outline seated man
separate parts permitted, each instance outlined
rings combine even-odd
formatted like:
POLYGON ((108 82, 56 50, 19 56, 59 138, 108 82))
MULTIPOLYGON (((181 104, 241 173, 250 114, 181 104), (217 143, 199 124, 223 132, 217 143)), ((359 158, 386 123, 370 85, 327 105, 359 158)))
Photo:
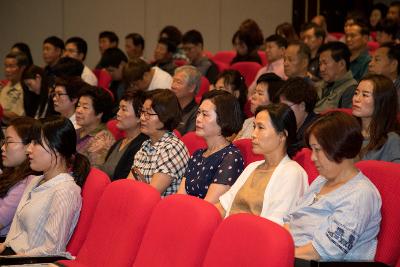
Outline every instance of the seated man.
POLYGON ((368 69, 368 65, 371 59, 368 53, 367 45, 370 31, 367 25, 359 21, 355 21, 354 23, 345 28, 345 40, 348 47, 351 53, 350 62, 350 69, 355 80, 359 81, 366 73, 368 69))
POLYGON ((320 98, 316 105, 314 110, 317 114, 333 108, 350 108, 352 105, 352 99, 357 82, 353 77, 352 73, 349 69, 350 56, 350 52, 346 45, 338 41, 336 42, 331 42, 323 45, 320 49, 320 73, 324 83, 320 88, 318 93, 320 98))
POLYGON ((125 51, 129 59, 133 59, 138 58, 144 59, 143 56, 144 49, 145 47, 145 43, 144 39, 140 34, 136 33, 131 33, 125 36, 125 51))
POLYGON ((284 56, 285 50, 287 46, 287 42, 285 38, 275 34, 268 36, 265 40, 265 52, 267 60, 267 65, 261 68, 258 72, 254 80, 248 89, 248 95, 252 95, 256 87, 256 82, 261 75, 265 73, 274 73, 280 77, 281 79, 286 80, 287 78, 284 72, 284 56))
POLYGON ((103 54, 101 59, 100 64, 103 68, 105 68, 110 75, 112 80, 109 88, 114 95, 115 103, 119 103, 120 100, 125 90, 125 85, 122 80, 123 76, 123 70, 128 61, 128 59, 124 53, 118 48, 108 48, 103 54))
POLYGON ((218 68, 215 63, 203 55, 203 38, 200 32, 196 30, 190 30, 183 35, 182 40, 182 46, 185 53, 190 62, 190 64, 194 66, 199 69, 203 76, 204 76, 209 80, 210 84, 215 84, 218 73, 218 68))
POLYGON ((172 78, 169 74, 158 67, 155 66, 153 67, 142 59, 134 59, 129 61, 126 65, 123 70, 123 79, 126 85, 130 87, 144 91, 150 91, 156 89, 171 89, 172 78))
POLYGON ((177 97, 179 103, 182 110, 182 120, 178 125, 177 129, 181 135, 183 135, 190 131, 194 131, 195 129, 196 118, 198 106, 195 101, 195 96, 198 92, 200 87, 201 78, 201 74, 198 69, 193 66, 185 65, 177 68, 173 77, 173 81, 170 89, 174 92, 177 97))
POLYGON ((53 68, 57 63, 62 56, 65 47, 64 46, 64 41, 59 38, 55 36, 51 36, 51 37, 46 38, 43 43, 42 53, 43 59, 46 65, 45 68, 45 72, 46 76, 50 78, 54 78, 53 75, 53 68))
POLYGON ((284 69, 285 75, 289 78, 300 77, 305 79, 311 81, 308 74, 308 67, 310 60, 311 56, 311 52, 308 46, 302 42, 298 41, 292 41, 287 47, 284 54, 284 69))
POLYGON ((6 124, 10 119, 18 116, 22 116, 25 114, 24 107, 23 94, 23 89, 20 82, 21 80, 22 73, 29 63, 28 59, 25 54, 12 52, 7 54, 4 61, 4 70, 5 76, 8 82, 0 91, 0 104, 3 109, 3 119, 6 124))
POLYGON ((397 91, 399 106, 400 104, 400 49, 400 45, 392 43, 385 43, 378 48, 375 52, 369 64, 369 72, 375 74, 381 74, 391 79, 392 80, 397 91))
MULTIPOLYGON (((83 63, 86 57, 87 51, 87 44, 85 40, 79 37, 70 37, 65 43, 65 47, 64 56, 76 59, 82 62, 83 63)), ((97 86, 97 78, 90 68, 84 64, 84 68, 81 77, 85 82, 91 85, 96 86, 97 86)))
MULTIPOLYGON (((118 36, 113 32, 111 31, 104 31, 99 34, 99 40, 98 38, 99 46, 99 50, 102 56, 105 51, 110 48, 118 48, 119 40, 118 36)), ((101 66, 100 61, 95 68, 97 69, 106 68, 103 66, 101 66)))
POLYGON ((324 45, 325 39, 325 33, 324 29, 316 24, 311 22, 303 25, 301 34, 301 38, 306 45, 310 48, 311 54, 311 59, 308 68, 309 73, 312 75, 312 79, 317 81, 320 80, 319 71, 319 57, 318 50, 323 43, 324 45))
POLYGON ((390 42, 394 42, 396 37, 397 29, 398 27, 392 20, 384 19, 378 23, 376 30, 377 33, 376 38, 380 46, 385 43, 390 42))
POLYGON ((170 40, 166 38, 160 38, 158 41, 157 45, 154 52, 154 61, 151 65, 156 66, 167 72, 171 75, 174 75, 175 70, 177 66, 175 64, 173 61, 173 54, 176 52, 177 48, 175 44, 170 40))

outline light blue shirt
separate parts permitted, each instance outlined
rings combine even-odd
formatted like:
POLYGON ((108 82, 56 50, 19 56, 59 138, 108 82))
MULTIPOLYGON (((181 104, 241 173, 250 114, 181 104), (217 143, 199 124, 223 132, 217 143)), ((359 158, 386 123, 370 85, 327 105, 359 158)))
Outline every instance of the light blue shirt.
POLYGON ((377 240, 381 218, 381 198, 378 191, 365 175, 359 172, 356 176, 340 187, 330 193, 323 195, 318 199, 316 197, 322 187, 326 182, 325 178, 320 176, 312 183, 309 189, 299 201, 297 206, 284 219, 284 223, 288 223, 296 246, 303 246, 310 242, 317 251, 323 261, 344 260, 373 260, 376 252, 377 240))

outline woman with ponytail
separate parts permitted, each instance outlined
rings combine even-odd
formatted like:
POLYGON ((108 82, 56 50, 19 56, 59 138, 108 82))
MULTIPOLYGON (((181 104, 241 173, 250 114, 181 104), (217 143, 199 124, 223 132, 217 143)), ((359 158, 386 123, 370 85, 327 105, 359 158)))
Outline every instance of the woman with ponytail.
POLYGON ((0 245, 0 251, 2 255, 11 255, 15 254, 35 256, 44 255, 59 255, 70 256, 66 251, 66 246, 72 234, 77 223, 81 207, 81 189, 90 170, 90 165, 87 158, 76 152, 76 134, 73 126, 69 119, 58 116, 40 119, 40 125, 34 129, 34 137, 27 149, 31 170, 44 173, 40 176, 36 176, 26 188, 18 207, 5 242, 0 245))
POLYGON ((19 203, 25 188, 27 186, 34 176, 35 172, 31 170, 28 159, 26 155, 26 150, 31 141, 33 134, 32 128, 37 121, 32 118, 26 117, 20 117, 11 121, 9 126, 5 129, 5 138, 1 143, 2 162, 4 167, 3 172, 0 176, 0 240, 4 241, 9 229, 17 207, 19 203))

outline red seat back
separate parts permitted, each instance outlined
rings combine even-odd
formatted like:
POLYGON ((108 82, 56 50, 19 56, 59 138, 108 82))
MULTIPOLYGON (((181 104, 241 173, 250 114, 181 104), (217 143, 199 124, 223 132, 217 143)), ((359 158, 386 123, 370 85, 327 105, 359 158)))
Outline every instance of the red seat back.
POLYGON ((220 73, 230 68, 229 64, 216 60, 213 60, 213 62, 217 65, 219 73, 220 73))
POLYGON ((213 204, 192 196, 176 194, 165 198, 157 205, 150 219, 134 264, 135 267, 148 266, 179 267, 196 266, 200 266, 202 263, 212 236, 222 219, 218 211, 213 204))
POLYGON ((400 164, 388 162, 368 160, 369 161, 361 161, 355 164, 374 184, 376 186, 380 193, 382 201, 382 207, 381 209, 382 219, 378 236, 378 243, 375 257, 375 261, 382 262, 391 266, 394 266, 400 258, 400 214, 398 205, 400 201, 400 164))
POLYGON ((262 67, 261 65, 255 62, 237 62, 232 65, 231 68, 232 69, 239 71, 243 76, 245 80, 247 87, 249 87, 254 80, 258 72, 262 67))
POLYGON ((311 159, 311 155, 312 151, 308 148, 302 148, 301 150, 297 152, 293 159, 294 160, 301 165, 306 172, 308 176, 308 180, 309 184, 311 184, 319 174, 319 173, 315 165, 312 161, 311 159))
POLYGON ((110 75, 105 69, 94 69, 93 72, 97 78, 98 80, 98 86, 105 88, 109 88, 110 84, 112 80, 112 79, 110 75))
POLYGON ((329 34, 333 36, 338 40, 340 40, 344 35, 344 33, 340 32, 330 32, 329 34))
POLYGON ((232 50, 228 50, 224 51, 220 51, 215 54, 212 58, 213 61, 217 61, 222 62, 229 65, 233 59, 236 55, 236 51, 232 50))
POLYGON ((91 170, 86 180, 82 189, 82 206, 79 219, 73 234, 67 246, 66 250, 72 254, 70 255, 77 255, 78 252, 86 238, 88 230, 89 230, 93 217, 95 211, 99 201, 107 185, 110 184, 110 179, 107 174, 100 170, 95 168, 91 168, 91 170))
POLYGON ((125 137, 126 135, 126 133, 118 128, 116 125, 117 124, 117 120, 115 119, 111 119, 113 120, 109 120, 106 124, 107 128, 113 135, 116 141, 120 139, 125 137))
POLYGON ((264 51, 260 51, 259 49, 258 54, 260 56, 262 63, 263 67, 264 66, 267 64, 267 60, 266 55, 264 51))
MULTIPOLYGON (((147 184, 130 179, 122 179, 113 182, 106 188, 96 210, 92 224, 87 235, 87 238, 79 252, 75 261, 81 266, 131 266, 136 256, 146 225, 155 206, 160 200, 160 195, 157 190, 147 184)), ((75 264, 61 261, 67 265, 77 265, 75 264)))
POLYGON ((351 115, 352 115, 352 109, 350 108, 333 108, 335 109, 330 109, 326 110, 321 113, 323 115, 330 112, 337 111, 343 112, 348 114, 351 115))
POLYGON ((289 232, 279 225, 261 217, 249 214, 242 213, 233 215, 224 220, 217 229, 212 239, 203 264, 204 267, 214 267, 227 266, 231 267, 252 266, 285 267, 294 266, 294 242, 289 232))
POLYGON ((208 57, 206 58, 212 59, 213 55, 210 51, 206 50, 203 50, 203 56, 208 57))
POLYGON ((199 90, 195 97, 195 100, 197 104, 199 104, 204 93, 208 92, 209 90, 210 84, 207 78, 203 76, 201 76, 201 81, 199 90))
POLYGON ((263 155, 255 154, 252 150, 252 146, 251 139, 245 138, 243 139, 235 140, 233 143, 240 151, 242 155, 244 161, 245 167, 251 163, 259 160, 263 160, 264 159, 263 155))
POLYGON ((187 148, 189 152, 190 156, 191 155, 197 150, 203 148, 207 148, 207 144, 204 138, 197 136, 195 132, 188 132, 180 138, 187 148))
POLYGON ((379 43, 375 41, 368 41, 367 43, 368 51, 371 52, 375 52, 377 48, 378 49, 379 47, 379 43))
POLYGON ((185 65, 189 64, 188 63, 186 60, 182 59, 176 59, 173 61, 176 66, 179 67, 185 65))

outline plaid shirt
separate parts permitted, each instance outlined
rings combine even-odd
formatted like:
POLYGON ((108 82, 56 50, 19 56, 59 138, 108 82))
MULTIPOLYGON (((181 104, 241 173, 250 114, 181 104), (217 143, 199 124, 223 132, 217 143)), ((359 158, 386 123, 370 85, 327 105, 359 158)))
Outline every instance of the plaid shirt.
POLYGON ((142 145, 140 149, 135 156, 133 166, 139 169, 146 179, 147 183, 150 183, 152 176, 156 173, 161 173, 169 175, 173 179, 171 184, 161 196, 166 196, 177 192, 178 187, 185 172, 189 158, 189 154, 187 149, 183 142, 179 139, 171 132, 167 132, 161 137, 162 138, 153 145, 150 140, 146 140, 142 145))

